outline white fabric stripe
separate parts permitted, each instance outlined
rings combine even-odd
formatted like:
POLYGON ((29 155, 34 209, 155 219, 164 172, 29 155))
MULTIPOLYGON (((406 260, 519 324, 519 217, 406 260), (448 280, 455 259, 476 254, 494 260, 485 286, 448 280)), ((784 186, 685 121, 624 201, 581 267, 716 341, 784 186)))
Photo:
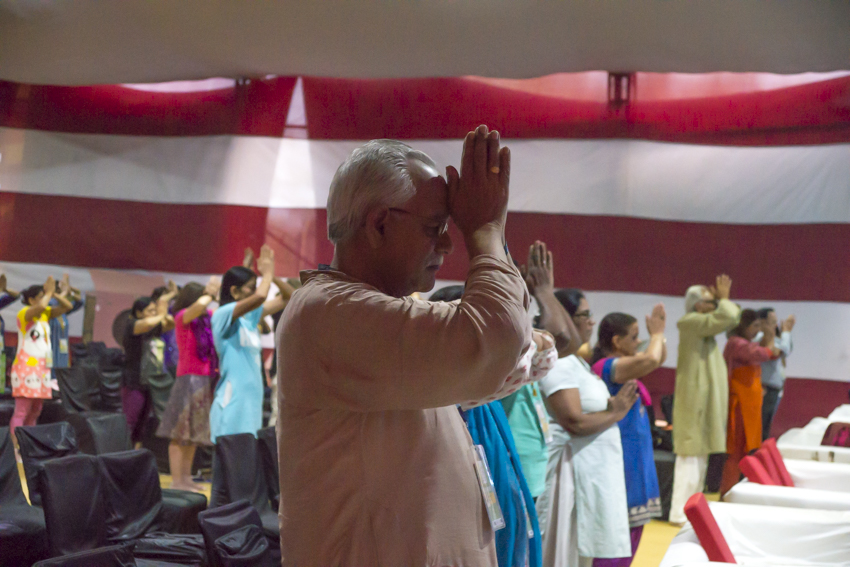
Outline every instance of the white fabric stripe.
MULTIPOLYGON (((786 375, 798 378, 808 378, 850 382, 850 351, 846 339, 847 322, 850 318, 850 303, 740 300, 734 298, 734 287, 732 299, 745 308, 758 309, 764 307, 773 307, 781 320, 793 313, 798 319, 793 331, 794 350, 787 358, 786 375)), ((647 337, 644 321, 656 303, 661 302, 665 305, 668 323, 666 332, 668 357, 663 366, 675 369, 678 349, 678 334, 676 323, 684 314, 684 297, 621 292, 584 291, 597 324, 608 313, 618 311, 634 315, 640 323, 642 340, 647 337)), ((437 280, 434 291, 446 285, 463 285, 461 281, 437 280)), ((717 338, 720 349, 724 348, 727 338, 721 334, 717 338)), ((533 304, 532 313, 536 313, 537 307, 533 304)), ((592 343, 596 341, 595 327, 592 343)))
MULTIPOLYGON (((794 350, 788 358, 786 372, 789 377, 850 381, 850 352, 844 332, 850 319, 850 303, 737 300, 744 308, 773 307, 781 319, 795 313, 798 321, 793 332, 794 350)), ((667 310, 668 320, 668 359, 663 366, 675 369, 678 343, 678 333, 674 324, 684 313, 684 301, 683 297, 634 293, 585 291, 597 323, 607 313, 619 311, 634 315, 641 322, 641 334, 645 339, 644 317, 656 303, 663 302, 667 310)), ((49 274, 59 278, 65 272, 70 274, 72 284, 85 293, 95 292, 94 283, 88 269, 48 265, 7 262, 0 262, 0 273, 7 274, 9 287, 18 291, 31 284, 43 282, 49 274)), ((172 279, 181 286, 193 280, 204 284, 211 275, 115 270, 120 273, 162 277, 163 282, 172 279)), ((22 305, 18 301, 0 312, 6 322, 7 331, 14 331, 14 317, 22 305)), ((73 337, 82 334, 82 311, 70 316, 70 331, 73 337)), ((464 284, 458 281, 437 280, 434 291, 448 285, 464 284)), ((273 346, 271 336, 264 336, 264 348, 273 346)), ((725 345, 725 335, 717 337, 721 348, 725 345)), ((128 293, 127 307, 132 303, 134 296, 128 293)), ((532 306, 532 312, 536 312, 536 306, 532 306)))
MULTIPOLYGON (((520 212, 625 216, 678 221, 760 224, 850 222, 850 144, 812 146, 748 147, 705 146, 622 140, 505 140, 513 155, 510 210, 520 212)), ((324 208, 331 179, 340 163, 361 141, 321 141, 240 136, 152 137, 70 134, 0 128, 0 191, 164 203, 223 204, 279 208, 324 208)), ((410 142, 433 157, 440 167, 460 162, 460 140, 427 140, 410 142)))

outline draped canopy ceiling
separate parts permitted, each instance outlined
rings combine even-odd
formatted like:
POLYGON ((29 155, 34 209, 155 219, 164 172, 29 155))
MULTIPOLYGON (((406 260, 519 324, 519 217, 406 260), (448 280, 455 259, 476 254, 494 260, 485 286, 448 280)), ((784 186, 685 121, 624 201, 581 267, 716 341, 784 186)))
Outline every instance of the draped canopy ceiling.
POLYGON ((61 85, 109 84, 197 79, 215 76, 239 77, 312 75, 334 77, 444 77, 470 75, 519 78, 588 70, 704 73, 717 71, 793 73, 850 69, 850 3, 845 0, 786 0, 782 2, 725 0, 533 1, 481 0, 429 0, 386 2, 337 1, 149 0, 7 0, 0 3, 0 78, 14 82, 61 85))

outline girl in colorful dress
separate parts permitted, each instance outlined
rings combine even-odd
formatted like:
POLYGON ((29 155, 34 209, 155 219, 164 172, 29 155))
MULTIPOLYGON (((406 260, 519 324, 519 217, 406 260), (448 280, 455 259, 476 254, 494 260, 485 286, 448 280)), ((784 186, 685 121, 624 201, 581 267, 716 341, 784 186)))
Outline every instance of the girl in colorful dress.
POLYGON ((170 438, 169 462, 172 479, 172 487, 185 490, 200 491, 202 487, 192 480, 191 469, 197 445, 211 446, 209 415, 212 399, 212 383, 218 373, 218 360, 212 338, 210 305, 218 296, 220 284, 217 278, 212 277, 206 286, 193 282, 183 286, 174 303, 175 335, 178 351, 177 376, 156 435, 160 437, 170 438))
POLYGON ((751 341, 763 328, 763 322, 754 310, 744 308, 737 326, 731 330, 724 352, 724 358, 727 366, 729 379, 729 407, 727 431, 727 450, 728 456, 724 466, 720 491, 722 496, 739 481, 741 475, 738 465, 741 459, 751 451, 760 447, 762 439, 762 402, 761 363, 779 357, 781 353, 774 345, 775 330, 768 328, 761 344, 751 341))
POLYGON ((63 279, 61 292, 56 294, 56 283, 53 277, 49 277, 44 285, 32 285, 21 292, 21 300, 25 307, 20 310, 16 318, 18 333, 18 348, 11 372, 12 394, 15 399, 15 410, 9 426, 14 440, 14 430, 21 425, 34 426, 42 410, 43 400, 52 398, 51 378, 52 354, 50 339, 49 320, 68 312, 72 306, 66 297, 69 290, 67 274, 63 279), (51 308, 49 302, 55 297, 59 305, 51 308))
MULTIPOLYGON (((631 557, 620 559, 596 560, 593 565, 625 567, 630 565, 642 535, 643 528, 652 518, 661 516, 660 494, 655 466, 650 425, 646 409, 651 403, 648 391, 641 383, 637 382, 639 397, 623 419, 618 422, 621 436, 631 538, 631 557)), ((650 337, 645 352, 639 352, 639 326, 635 317, 622 313, 612 313, 605 316, 599 325, 598 338, 591 361, 592 369, 605 382, 611 395, 616 395, 625 383, 645 376, 660 366, 666 358, 666 339, 664 335, 666 315, 663 304, 657 304, 646 318, 646 324, 650 337)))
POLYGON ((270 246, 264 245, 256 264, 262 280, 257 285, 257 274, 247 267, 236 266, 228 270, 222 278, 220 306, 212 316, 212 333, 220 364, 221 378, 216 386, 210 416, 210 430, 212 443, 218 436, 239 433, 255 433, 262 427, 263 375, 261 356, 261 342, 258 327, 264 317, 282 310, 294 290, 290 285, 274 276, 274 254, 270 246), (282 294, 272 299, 267 299, 273 279, 282 294))

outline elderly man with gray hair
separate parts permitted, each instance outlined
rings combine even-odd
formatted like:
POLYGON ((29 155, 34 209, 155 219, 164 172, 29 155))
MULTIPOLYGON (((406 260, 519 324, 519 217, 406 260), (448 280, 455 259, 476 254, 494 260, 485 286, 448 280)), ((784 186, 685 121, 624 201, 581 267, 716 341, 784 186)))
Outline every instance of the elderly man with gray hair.
POLYGON ((507 254, 504 242, 510 160, 508 148, 499 148, 499 135, 482 126, 466 136, 459 172, 449 165, 444 180, 429 157, 396 140, 376 140, 354 151, 339 168, 331 184, 328 202, 328 233, 335 246, 332 265, 301 273, 303 287, 294 293, 277 329, 280 377, 280 414, 278 428, 281 488, 280 525, 284 566, 373 566, 440 565, 495 566, 494 527, 498 527, 498 515, 491 519, 489 480, 455 405, 471 399, 484 399, 500 390, 528 348, 534 348, 527 310, 529 299, 523 280, 507 254), (432 289, 438 268, 454 247, 447 231, 450 218, 461 232, 470 260, 464 295, 459 303, 432 303, 408 297, 432 289))
POLYGON ((729 300, 732 281, 727 274, 717 276, 715 286, 694 285, 687 290, 685 298, 685 314, 678 322, 679 340, 673 411, 673 450, 676 455, 673 490, 669 521, 676 524, 685 523, 684 506, 689 497, 704 490, 709 454, 726 452, 726 433, 729 393, 727 367, 714 336, 734 327, 740 315, 740 308, 729 300))

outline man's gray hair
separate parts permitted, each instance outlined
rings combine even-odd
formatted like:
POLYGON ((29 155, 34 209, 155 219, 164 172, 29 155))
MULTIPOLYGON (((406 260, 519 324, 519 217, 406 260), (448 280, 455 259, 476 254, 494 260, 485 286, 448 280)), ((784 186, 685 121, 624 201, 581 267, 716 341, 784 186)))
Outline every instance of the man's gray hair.
POLYGON ((382 139, 371 141, 355 150, 339 167, 331 183, 327 204, 328 238, 335 244, 351 236, 364 221, 367 215, 376 207, 396 207, 406 202, 415 195, 416 190, 409 172, 410 160, 417 160, 435 168, 435 163, 427 154, 413 149, 406 144, 395 140, 382 139))

